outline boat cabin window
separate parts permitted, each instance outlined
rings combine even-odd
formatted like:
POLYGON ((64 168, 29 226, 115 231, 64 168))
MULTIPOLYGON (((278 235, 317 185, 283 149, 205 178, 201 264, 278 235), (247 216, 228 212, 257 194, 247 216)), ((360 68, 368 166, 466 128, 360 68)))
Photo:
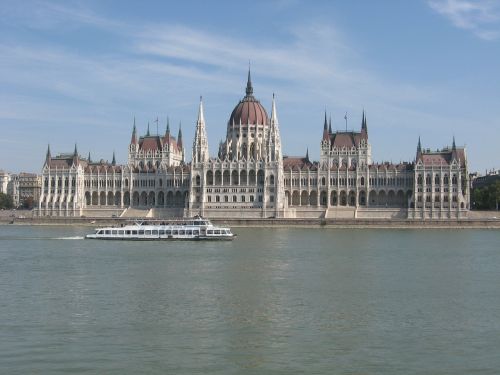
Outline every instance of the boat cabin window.
POLYGON ((156 235, 157 237, 158 233, 158 230, 153 230, 152 233, 152 235, 156 235))
POLYGON ((160 236, 161 235, 165 235, 165 232, 167 232, 163 229, 159 231, 160 236))
POLYGON ((146 230, 145 233, 145 235, 151 235, 151 230, 146 230))
POLYGON ((180 235, 184 235, 185 233, 185 231, 184 230, 180 230, 179 233, 180 235))
POLYGON ((172 231, 171 230, 167 230, 166 233, 167 235, 171 235, 172 233, 172 231))
POLYGON ((207 234, 213 234, 213 230, 207 230, 207 234))
POLYGON ((118 233, 120 235, 124 235, 124 231, 123 230, 119 230, 118 233))
POLYGON ((220 230, 214 230, 214 234, 220 234, 220 230))
POLYGON ((177 235, 178 233, 178 231, 177 230, 173 230, 172 233, 173 235, 177 235))
POLYGON ((96 234, 104 234, 102 233, 103 231, 102 230, 98 230, 97 232, 96 230, 96 234))
POLYGON ((193 233, 193 235, 199 235, 199 231, 198 230, 194 230, 193 233))
POLYGON ((137 230, 133 230, 132 233, 132 235, 137 235, 138 234, 137 230))
POLYGON ((131 233, 130 229, 129 231, 128 229, 126 232, 127 235, 130 235, 131 233))
POLYGON ((140 235, 144 235, 144 230, 139 230, 138 233, 140 235))
POLYGON ((111 231, 109 230, 105 230, 105 234, 107 235, 111 234, 111 231))
POLYGON ((188 235, 192 235, 192 230, 187 230, 186 233, 188 235))

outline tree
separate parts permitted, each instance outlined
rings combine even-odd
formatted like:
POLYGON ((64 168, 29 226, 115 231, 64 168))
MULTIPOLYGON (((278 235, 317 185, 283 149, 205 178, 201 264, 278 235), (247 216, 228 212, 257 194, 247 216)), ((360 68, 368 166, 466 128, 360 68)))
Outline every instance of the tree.
POLYGON ((13 201, 11 196, 3 193, 0 193, 0 208, 5 209, 9 209, 13 208, 13 201))
POLYGON ((495 210, 499 210, 500 202, 500 180, 498 180, 493 184, 489 185, 482 188, 478 188, 474 189, 472 198, 473 200, 473 207, 476 209, 482 209, 489 210, 487 209, 495 210))

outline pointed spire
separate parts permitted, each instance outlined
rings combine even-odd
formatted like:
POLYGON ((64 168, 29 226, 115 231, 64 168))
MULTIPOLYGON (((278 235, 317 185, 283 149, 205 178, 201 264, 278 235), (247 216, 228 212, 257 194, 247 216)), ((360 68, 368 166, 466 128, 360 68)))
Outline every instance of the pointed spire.
POLYGON ((333 133, 332 132, 332 125, 331 116, 330 114, 329 121, 329 134, 333 133))
POLYGON ((50 144, 48 144, 46 155, 46 161, 50 161, 51 159, 51 157, 50 144))
POLYGON ((113 166, 116 165, 115 151, 113 151, 112 163, 111 163, 113 166))
POLYGON ((416 158, 419 159, 422 151, 421 142, 420 136, 419 135, 417 149, 417 153, 416 158))
POLYGON ((77 144, 75 141, 75 144, 73 156, 76 157, 78 154, 77 148, 77 144))
POLYGON ((167 115, 167 122, 165 136, 169 136, 170 134, 170 129, 169 118, 167 115))
POLYGON ((146 136, 150 136, 150 125, 148 121, 147 133, 146 136))
POLYGON ((456 151, 456 147, 455 138, 453 135, 452 151, 456 151))
POLYGON ((204 117, 203 105, 202 96, 200 96, 199 110, 198 117, 198 123, 203 123, 205 122, 204 117))
POLYGON ((363 108, 362 121, 361 129, 365 131, 365 132, 367 131, 367 127, 366 120, 365 110, 363 108))
POLYGON ((309 160, 309 156, 308 147, 306 150, 306 157, 305 157, 308 162, 309 160))
POLYGON ((247 81, 246 92, 246 96, 252 96, 253 94, 253 89, 251 80, 250 65, 250 61, 249 63, 248 76, 247 81))
MULTIPOLYGON (((195 136, 193 142, 192 155, 192 159, 194 163, 204 162, 208 160, 209 156, 207 134, 206 134, 203 103, 201 95, 200 98, 198 117, 196 125, 195 136)), ((233 127, 234 125, 234 119, 233 121, 233 127)))
POLYGON ((326 109, 325 110, 324 121, 323 136, 323 140, 325 140, 325 141, 329 139, 328 125, 326 109))
POLYGON ((273 124, 277 124, 278 122, 276 107, 275 100, 275 95, 273 92, 272 105, 271 117, 271 121, 273 124))
MULTIPOLYGON (((135 117, 134 115, 133 130, 131 140, 131 144, 136 144, 137 142, 137 137, 136 124, 135 117)), ((89 154, 90 156, 90 153, 89 154)))
POLYGON ((89 150, 88 157, 87 161, 88 159, 88 163, 91 163, 91 154, 89 150))
POLYGON ((182 146, 182 126, 180 121, 179 124, 179 128, 177 142, 179 146, 182 146))

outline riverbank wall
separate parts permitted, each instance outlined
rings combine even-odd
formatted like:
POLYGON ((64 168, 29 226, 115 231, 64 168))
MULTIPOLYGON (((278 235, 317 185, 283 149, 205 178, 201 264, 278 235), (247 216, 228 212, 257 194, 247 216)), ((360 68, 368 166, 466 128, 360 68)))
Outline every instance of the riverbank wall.
MULTIPOLYGON (((466 219, 449 219, 437 220, 427 219, 423 220, 395 218, 391 219, 331 218, 286 219, 278 218, 256 219, 212 219, 214 223, 222 224, 234 227, 323 227, 352 228, 356 227, 365 228, 485 228, 500 229, 500 216, 494 216, 495 212, 488 211, 483 213, 475 212, 466 219)), ((40 217, 30 216, 17 213, 8 215, 4 213, 0 218, 0 224, 9 225, 74 225, 95 227, 104 226, 118 226, 133 221, 133 218, 75 217, 40 217)), ((146 219, 137 218, 138 222, 146 219)))

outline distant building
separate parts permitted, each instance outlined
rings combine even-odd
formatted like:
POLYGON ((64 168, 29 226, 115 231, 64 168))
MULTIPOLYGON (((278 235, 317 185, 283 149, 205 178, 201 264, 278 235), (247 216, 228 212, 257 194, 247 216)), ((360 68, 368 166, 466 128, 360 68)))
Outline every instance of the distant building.
POLYGON ((422 148, 419 138, 415 160, 398 164, 373 162, 369 140, 367 118, 363 111, 360 131, 334 131, 330 121, 325 117, 320 145, 320 162, 311 161, 307 151, 305 157, 283 156, 276 103, 273 95, 270 115, 253 94, 253 87, 249 71, 244 97, 233 108, 226 129, 226 139, 219 143, 218 155, 210 157, 203 104, 200 99, 190 162, 186 163, 181 128, 176 140, 171 134, 168 122, 164 135, 151 135, 148 127, 146 135, 138 137, 134 119, 131 141, 128 147, 128 161, 126 165, 117 165, 114 156, 112 162, 92 162, 90 158, 82 158, 75 147, 74 152, 53 157, 48 147, 42 174, 42 190, 39 206, 39 214, 53 216, 144 216, 153 217, 201 215, 218 218, 381 218, 444 219, 465 217, 469 208, 469 178, 465 148, 456 146, 454 139, 452 146, 436 151, 422 148))
POLYGON ((38 174, 21 172, 17 177, 18 185, 17 189, 18 201, 18 205, 23 205, 29 201, 30 199, 32 204, 36 207, 38 206, 38 202, 40 197, 42 177, 38 174))
POLYGON ((12 176, 8 173, 2 170, 0 170, 0 193, 7 194, 8 192, 8 185, 10 181, 11 177, 12 176))
POLYGON ((474 189, 486 187, 496 183, 496 181, 500 181, 500 170, 492 170, 483 175, 474 175, 472 179, 472 187, 473 191, 474 189))

